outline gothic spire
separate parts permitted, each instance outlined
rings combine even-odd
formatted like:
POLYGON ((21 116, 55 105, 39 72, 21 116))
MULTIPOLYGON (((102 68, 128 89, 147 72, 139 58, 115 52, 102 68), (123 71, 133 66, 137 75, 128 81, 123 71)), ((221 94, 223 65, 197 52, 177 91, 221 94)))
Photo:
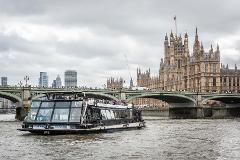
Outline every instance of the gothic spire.
POLYGON ((165 39, 166 40, 168 40, 168 37, 166 32, 165 39))
POLYGON ((196 30, 195 39, 193 50, 195 51, 193 51, 195 55, 197 52, 198 50, 199 52, 200 48, 200 44, 198 38, 198 31, 196 26, 196 30))
POLYGON ((195 43, 198 42, 198 30, 196 26, 195 40, 195 43))
POLYGON ((201 43, 201 51, 205 52, 204 51, 204 48, 202 42, 201 43))

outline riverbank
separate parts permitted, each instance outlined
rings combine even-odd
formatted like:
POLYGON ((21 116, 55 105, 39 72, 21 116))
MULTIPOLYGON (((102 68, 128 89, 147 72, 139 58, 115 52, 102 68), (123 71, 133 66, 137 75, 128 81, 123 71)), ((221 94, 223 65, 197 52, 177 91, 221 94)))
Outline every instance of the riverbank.
POLYGON ((235 118, 240 118, 240 106, 238 107, 177 107, 173 108, 153 109, 143 109, 142 112, 142 116, 147 117, 149 116, 154 117, 167 117, 171 119, 188 119, 209 118, 216 119, 235 118))

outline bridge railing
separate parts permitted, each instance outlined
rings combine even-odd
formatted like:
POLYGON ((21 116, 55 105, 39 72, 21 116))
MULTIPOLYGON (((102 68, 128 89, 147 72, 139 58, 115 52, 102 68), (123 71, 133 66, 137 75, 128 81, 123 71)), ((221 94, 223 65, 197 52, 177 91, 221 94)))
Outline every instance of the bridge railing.
POLYGON ((126 88, 124 88, 120 90, 108 89, 98 88, 84 87, 80 86, 76 87, 58 87, 60 88, 47 87, 31 86, 29 85, 28 87, 15 85, 13 86, 0 86, 0 91, 3 90, 21 90, 25 89, 47 91, 88 91, 109 92, 130 92, 137 93, 135 92, 142 93, 157 93, 176 94, 183 94, 187 95, 188 94, 197 95, 201 95, 220 94, 229 94, 240 95, 240 91, 236 92, 227 91, 213 92, 207 92, 189 91, 182 90, 178 91, 169 91, 153 89, 139 90, 134 90, 126 88))

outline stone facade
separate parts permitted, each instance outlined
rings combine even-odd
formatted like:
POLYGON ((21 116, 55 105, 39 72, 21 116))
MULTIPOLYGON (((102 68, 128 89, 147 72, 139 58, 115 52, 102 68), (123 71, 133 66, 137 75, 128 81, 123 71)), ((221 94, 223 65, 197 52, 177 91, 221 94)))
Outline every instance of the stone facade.
POLYGON ((221 91, 226 93, 231 92, 240 92, 240 70, 238 70, 236 64, 234 69, 229 69, 228 64, 227 66, 221 65, 220 75, 221 75, 220 83, 221 85, 221 91))
POLYGON ((173 91, 179 91, 202 92, 240 92, 240 69, 239 71, 235 65, 235 69, 231 69, 220 64, 220 50, 218 44, 214 50, 212 44, 208 52, 205 51, 203 45, 199 40, 197 28, 196 27, 195 39, 192 54, 190 54, 189 48, 188 35, 186 32, 183 39, 180 34, 178 37, 171 32, 169 38, 166 33, 164 44, 164 59, 161 59, 159 73, 159 75, 155 77, 151 77, 150 69, 144 72, 141 71, 141 69, 137 69, 137 85, 140 87, 145 87, 152 90, 173 91))
POLYGON ((140 107, 144 109, 148 109, 151 108, 149 109, 165 108, 169 107, 169 104, 163 101, 157 99, 147 98, 137 98, 130 101, 130 103, 133 103, 135 105, 140 107))
POLYGON ((118 79, 114 79, 112 76, 111 78, 107 80, 107 89, 116 90, 124 89, 123 88, 123 84, 124 82, 122 78, 121 77, 118 79))

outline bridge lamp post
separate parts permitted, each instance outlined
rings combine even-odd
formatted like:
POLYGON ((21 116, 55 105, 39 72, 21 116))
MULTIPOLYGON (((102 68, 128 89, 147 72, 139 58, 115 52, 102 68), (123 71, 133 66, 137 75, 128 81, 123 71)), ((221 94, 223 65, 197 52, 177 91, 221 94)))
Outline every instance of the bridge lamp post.
POLYGON ((25 82, 25 87, 29 86, 27 85, 29 84, 27 84, 29 80, 29 76, 25 76, 24 78, 25 82))
POLYGON ((21 80, 18 84, 20 87, 21 88, 23 83, 22 82, 21 80))

